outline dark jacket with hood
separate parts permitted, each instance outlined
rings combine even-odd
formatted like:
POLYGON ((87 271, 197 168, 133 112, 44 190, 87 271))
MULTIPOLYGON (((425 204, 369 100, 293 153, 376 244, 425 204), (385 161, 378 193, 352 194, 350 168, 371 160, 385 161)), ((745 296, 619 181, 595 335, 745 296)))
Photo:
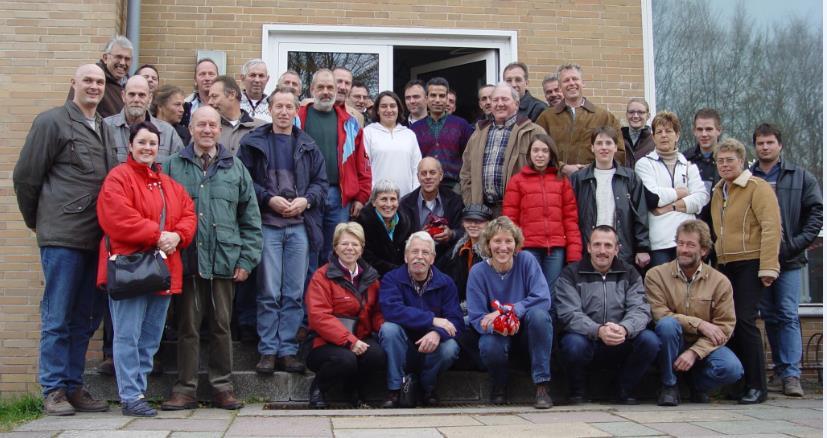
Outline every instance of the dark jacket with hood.
POLYGON ((395 227, 392 240, 389 236, 383 221, 378 215, 373 205, 367 204, 361 211, 356 221, 363 227, 366 245, 364 249, 363 258, 383 276, 388 272, 404 264, 404 252, 405 242, 412 233, 416 231, 412 220, 405 211, 398 209, 399 220, 395 227))
POLYGON ((548 107, 546 103, 532 96, 528 90, 526 90, 524 95, 520 98, 518 110, 518 113, 527 117, 534 123, 537 119, 542 113, 548 107))

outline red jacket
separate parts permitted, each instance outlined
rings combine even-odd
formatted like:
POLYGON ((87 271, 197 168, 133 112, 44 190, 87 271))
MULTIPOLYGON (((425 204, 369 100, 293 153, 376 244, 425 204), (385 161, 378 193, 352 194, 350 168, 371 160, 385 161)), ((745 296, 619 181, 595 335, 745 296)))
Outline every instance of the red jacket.
POLYGON ((525 239, 524 248, 546 248, 563 247, 566 251, 566 263, 580 260, 582 253, 582 245, 578 222, 577 208, 573 190, 567 178, 557 178, 557 168, 548 168, 542 174, 528 166, 526 166, 508 182, 503 203, 503 213, 522 229, 525 239))
POLYGON ((367 337, 373 332, 378 332, 384 320, 378 304, 379 277, 377 272, 360 258, 359 267, 361 271, 358 290, 364 303, 360 312, 360 301, 355 290, 346 278, 350 274, 345 272, 334 262, 328 263, 314 273, 308 286, 305 298, 310 329, 318 334, 313 343, 313 348, 328 344, 343 346, 367 337), (355 317, 359 315, 355 334, 348 331, 338 319, 339 316, 355 317))
MULTIPOLYGON (((363 204, 367 203, 370 196, 372 181, 370 162, 363 143, 363 134, 357 120, 349 114, 343 105, 334 105, 338 123, 338 152, 339 184, 342 197, 342 207, 353 201, 357 201, 363 204)), ((304 129, 307 115, 307 110, 312 103, 301 107, 298 111, 298 115, 301 125, 301 129, 304 129)))
MULTIPOLYGON (((163 204, 157 187, 162 186, 166 205, 166 215, 164 231, 177 232, 181 238, 178 248, 166 259, 171 275, 171 288, 167 291, 158 291, 163 295, 180 293, 182 288, 183 267, 181 257, 181 250, 189 245, 195 233, 197 220, 194 209, 194 205, 185 188, 165 174, 160 173, 160 166, 156 164, 154 170, 134 161, 130 154, 125 163, 119 165, 110 171, 103 183, 97 205, 98 220, 105 235, 109 235, 112 254, 129 254, 155 248, 160 235, 159 221, 163 204)), ((107 282, 107 251, 103 238, 100 245, 100 253, 97 280, 97 285, 102 288, 107 282)))

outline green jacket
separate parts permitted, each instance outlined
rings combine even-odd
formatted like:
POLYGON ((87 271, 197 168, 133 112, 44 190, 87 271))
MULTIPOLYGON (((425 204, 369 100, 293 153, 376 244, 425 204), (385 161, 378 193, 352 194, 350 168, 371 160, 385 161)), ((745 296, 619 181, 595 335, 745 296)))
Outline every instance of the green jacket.
POLYGON ((243 164, 221 145, 218 146, 217 158, 213 161, 205 175, 194 153, 194 145, 190 145, 173 155, 163 164, 165 172, 185 187, 194 202, 198 219, 197 233, 193 244, 182 254, 185 276, 197 274, 204 279, 221 278, 232 278, 236 267, 251 272, 260 260, 262 245, 261 221, 259 208, 251 178, 243 164))

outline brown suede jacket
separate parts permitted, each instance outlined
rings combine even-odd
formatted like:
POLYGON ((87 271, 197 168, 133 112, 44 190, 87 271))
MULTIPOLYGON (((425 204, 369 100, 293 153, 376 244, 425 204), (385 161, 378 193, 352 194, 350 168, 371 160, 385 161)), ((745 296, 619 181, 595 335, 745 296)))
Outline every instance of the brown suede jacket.
POLYGON ((617 132, 615 139, 618 149, 615 155, 615 160, 622 164, 626 165, 626 155, 620 123, 614 115, 607 110, 596 106, 584 97, 584 103, 576 109, 576 118, 572 120, 572 115, 564 101, 544 111, 536 121, 556 142, 559 153, 559 160, 564 164, 591 164, 594 160, 594 154, 591 148, 591 136, 593 129, 604 126, 612 126, 617 132))

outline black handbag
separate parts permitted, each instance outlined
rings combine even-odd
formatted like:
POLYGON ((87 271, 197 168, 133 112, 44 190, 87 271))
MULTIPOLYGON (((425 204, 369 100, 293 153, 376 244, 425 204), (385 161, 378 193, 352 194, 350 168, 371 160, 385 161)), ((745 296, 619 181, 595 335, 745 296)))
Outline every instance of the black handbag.
MULTIPOLYGON (((105 236, 105 242, 108 256, 107 267, 107 279, 106 290, 112 300, 123 300, 170 289, 171 283, 171 275, 165 262, 166 256, 163 252, 156 248, 152 250, 125 255, 111 254, 109 236, 105 236)), ((163 204, 160 222, 160 229, 163 233, 166 209, 163 192, 161 188, 161 196, 163 204)))

